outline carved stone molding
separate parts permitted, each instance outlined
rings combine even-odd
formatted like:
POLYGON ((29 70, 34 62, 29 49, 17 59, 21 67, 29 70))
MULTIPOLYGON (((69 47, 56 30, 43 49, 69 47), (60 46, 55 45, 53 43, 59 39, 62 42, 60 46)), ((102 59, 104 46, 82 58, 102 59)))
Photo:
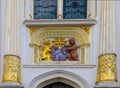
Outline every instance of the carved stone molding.
POLYGON ((96 24, 98 22, 94 19, 58 19, 60 20, 56 19, 51 19, 53 20, 49 19, 46 20, 45 18, 44 20, 40 19, 41 20, 24 20, 24 24, 27 26, 64 26, 62 25, 68 26, 75 25, 73 26, 78 25, 90 25, 91 26, 96 24))
POLYGON ((22 84, 14 82, 4 82, 0 84, 0 88, 24 88, 22 84))
POLYGON ((39 64, 35 65, 36 64, 31 65, 33 64, 29 65, 25 64, 27 65, 23 65, 23 67, 28 68, 95 68, 96 66, 97 65, 92 65, 88 64, 90 65, 84 64, 82 65, 81 63, 77 62, 69 62, 71 61, 67 62, 61 62, 63 61, 59 62, 43 62, 39 64))
MULTIPOLYGON (((29 28, 30 32, 30 36, 35 32, 38 30, 42 29, 42 27, 38 26, 30 26, 29 28)), ((76 28, 80 28, 80 29, 85 31, 88 36, 90 35, 90 28, 91 30, 90 26, 86 26, 82 25, 82 26, 76 28)), ((58 28, 56 27, 56 29, 57 29, 61 30, 63 29, 62 28, 58 28)), ((68 29, 68 28, 63 27, 64 30, 65 29, 69 30, 68 29)), ((55 29, 55 28, 52 27, 51 28, 55 29)), ((46 27, 46 29, 47 29, 47 28, 46 27)))

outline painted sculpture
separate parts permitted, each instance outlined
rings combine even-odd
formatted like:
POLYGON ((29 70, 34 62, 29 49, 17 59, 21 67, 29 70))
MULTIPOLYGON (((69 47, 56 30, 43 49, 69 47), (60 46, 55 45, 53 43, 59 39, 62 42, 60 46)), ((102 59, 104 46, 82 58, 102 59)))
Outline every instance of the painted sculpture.
POLYGON ((66 59, 66 48, 63 46, 67 43, 66 42, 64 38, 55 38, 53 42, 52 52, 51 57, 52 55, 52 60, 55 61, 65 61, 66 59))
POLYGON ((69 41, 69 45, 66 45, 66 49, 68 53, 67 54, 67 59, 71 61, 78 61, 78 57, 77 48, 78 48, 75 42, 75 39, 74 38, 70 38, 69 41))
POLYGON ((51 53, 52 57, 52 60, 55 61, 65 61, 66 59, 66 51, 65 47, 60 48, 56 46, 55 45, 52 49, 52 55, 51 53))
POLYGON ((52 42, 51 40, 52 44, 51 46, 50 41, 50 40, 45 39, 41 47, 42 51, 40 57, 40 61, 47 60, 48 61, 52 60, 53 61, 66 61, 68 59, 70 61, 78 61, 78 57, 77 48, 78 48, 75 42, 75 39, 74 38, 70 38, 69 40, 69 44, 67 46, 66 43, 67 41, 63 38, 55 38, 52 42))
POLYGON ((45 39, 42 46, 42 52, 40 57, 40 61, 42 61, 46 59, 48 61, 50 61, 51 55, 50 56, 51 50, 50 40, 45 39))

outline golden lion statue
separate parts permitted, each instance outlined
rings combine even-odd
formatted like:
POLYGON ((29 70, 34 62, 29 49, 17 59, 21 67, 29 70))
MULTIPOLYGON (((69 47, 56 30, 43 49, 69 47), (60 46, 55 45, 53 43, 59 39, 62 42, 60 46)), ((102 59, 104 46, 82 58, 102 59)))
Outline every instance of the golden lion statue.
POLYGON ((42 52, 40 57, 40 61, 42 61, 46 59, 48 61, 50 61, 51 55, 50 56, 51 50, 50 40, 45 39, 43 42, 42 47, 41 45, 42 49, 42 52))

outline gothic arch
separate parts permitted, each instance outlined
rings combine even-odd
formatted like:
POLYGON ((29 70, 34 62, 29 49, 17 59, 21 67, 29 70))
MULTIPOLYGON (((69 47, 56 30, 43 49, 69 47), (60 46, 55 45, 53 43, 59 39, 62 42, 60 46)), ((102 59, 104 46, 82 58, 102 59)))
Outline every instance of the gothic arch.
POLYGON ((53 70, 55 71, 48 72, 40 75, 34 78, 29 85, 28 88, 41 88, 47 85, 57 82, 62 82, 72 86, 76 88, 90 88, 87 82, 85 81, 87 80, 85 80, 81 77, 73 73, 67 71, 61 70, 53 70))
POLYGON ((62 37, 60 36, 65 37, 75 37, 80 43, 80 45, 85 44, 89 44, 90 42, 89 41, 89 37, 86 32, 82 29, 81 28, 69 27, 51 27, 53 28, 49 27, 51 28, 47 27, 45 28, 39 28, 39 30, 35 31, 30 37, 30 43, 35 44, 39 44, 40 40, 41 40, 48 37, 62 37))

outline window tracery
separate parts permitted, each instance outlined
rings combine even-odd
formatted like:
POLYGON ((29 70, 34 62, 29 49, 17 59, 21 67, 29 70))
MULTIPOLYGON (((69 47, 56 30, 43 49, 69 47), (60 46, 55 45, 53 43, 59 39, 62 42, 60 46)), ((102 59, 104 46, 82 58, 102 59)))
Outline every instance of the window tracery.
POLYGON ((57 13, 58 8, 61 9, 63 9, 63 13, 61 13, 61 16, 63 15, 63 18, 66 19, 83 19, 87 18, 87 0, 63 0, 63 3, 58 3, 59 4, 63 4, 63 7, 58 7, 57 3, 58 2, 60 1, 57 0, 34 0, 34 19, 55 19, 57 18, 57 14, 60 15, 60 14, 57 13))
MULTIPOLYGON (((62 7, 66 6, 65 4, 65 3, 67 0, 28 0, 24 0, 24 19, 27 20, 42 19, 70 19, 70 18, 72 19, 81 19, 96 18, 97 14, 97 0, 68 0, 68 1, 67 3, 69 4, 69 5, 66 5, 71 7, 66 7, 69 8, 74 7, 72 8, 74 12, 73 13, 69 12, 68 17, 67 15, 68 18, 65 18, 66 11, 65 8, 62 7), (70 14, 76 14, 72 17, 74 18, 71 17, 73 16, 69 16, 70 14), (48 13, 50 14, 42 15, 46 13, 48 13), (41 11, 44 11, 44 13, 41 13, 41 11), (43 3, 42 5, 39 3, 43 3), (42 8, 42 10, 40 9, 38 8, 42 8), (54 10, 52 9, 50 8, 54 8, 54 10), (79 12, 76 11, 81 11, 79 12), (40 13, 40 17, 39 15, 40 13), (68 2, 71 2, 69 3, 68 2), (70 6, 70 4, 71 3, 71 4, 70 6)), ((66 10, 69 11, 69 9, 66 10)))
POLYGON ((56 19, 57 17, 57 0, 34 0, 34 19, 56 19))
POLYGON ((87 18, 87 0, 64 0, 63 3, 63 18, 66 19, 74 19, 78 18, 82 19, 87 18))

